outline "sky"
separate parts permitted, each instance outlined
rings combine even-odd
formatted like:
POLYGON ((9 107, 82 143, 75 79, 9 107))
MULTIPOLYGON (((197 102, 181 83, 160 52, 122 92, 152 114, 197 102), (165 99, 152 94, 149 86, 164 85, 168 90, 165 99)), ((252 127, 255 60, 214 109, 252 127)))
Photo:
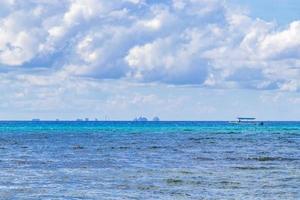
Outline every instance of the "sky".
POLYGON ((239 116, 255 117, 260 120, 300 120, 300 1, 296 0, 130 0, 27 0, 0 0, 0 120, 29 120, 33 118, 48 120, 56 119, 69 120, 80 118, 120 120, 130 120, 139 116, 151 118, 158 116, 163 120, 233 120, 239 116))

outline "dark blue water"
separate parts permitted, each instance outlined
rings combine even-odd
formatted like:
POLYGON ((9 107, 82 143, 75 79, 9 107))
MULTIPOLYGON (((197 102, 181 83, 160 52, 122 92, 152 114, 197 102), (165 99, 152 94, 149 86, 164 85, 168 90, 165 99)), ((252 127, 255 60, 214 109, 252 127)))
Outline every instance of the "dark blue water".
POLYGON ((0 199, 173 199, 300 199, 300 122, 265 122, 264 126, 230 124, 226 122, 0 122, 0 199))

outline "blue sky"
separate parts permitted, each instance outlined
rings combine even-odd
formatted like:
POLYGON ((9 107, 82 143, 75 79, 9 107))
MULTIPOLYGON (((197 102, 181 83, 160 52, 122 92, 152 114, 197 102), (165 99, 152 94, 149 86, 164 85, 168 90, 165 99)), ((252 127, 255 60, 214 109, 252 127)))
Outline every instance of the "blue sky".
POLYGON ((269 21, 275 21, 281 25, 286 25, 292 21, 299 20, 300 18, 300 2, 297 0, 252 0, 254 1, 246 0, 231 0, 232 4, 237 4, 244 7, 249 10, 250 16, 254 18, 260 18, 269 21))
POLYGON ((129 120, 141 115, 150 118, 157 116, 164 120, 232 120, 238 116, 253 116, 263 120, 300 120, 300 15, 300 2, 295 0, 266 0, 262 1, 222 0, 166 0, 162 1, 148 0, 64 0, 42 1, 2 0, 0 4, 0 93, 0 119, 73 119, 85 117, 103 119, 107 116, 113 120, 129 120))

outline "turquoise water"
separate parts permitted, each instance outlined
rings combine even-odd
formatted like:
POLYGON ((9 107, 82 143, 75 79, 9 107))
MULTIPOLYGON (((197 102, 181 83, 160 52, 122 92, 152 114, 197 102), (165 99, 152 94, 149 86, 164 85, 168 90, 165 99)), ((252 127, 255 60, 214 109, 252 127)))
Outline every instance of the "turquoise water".
POLYGON ((226 122, 0 122, 0 199, 171 199, 300 199, 300 122, 265 122, 265 126, 230 124, 226 122))

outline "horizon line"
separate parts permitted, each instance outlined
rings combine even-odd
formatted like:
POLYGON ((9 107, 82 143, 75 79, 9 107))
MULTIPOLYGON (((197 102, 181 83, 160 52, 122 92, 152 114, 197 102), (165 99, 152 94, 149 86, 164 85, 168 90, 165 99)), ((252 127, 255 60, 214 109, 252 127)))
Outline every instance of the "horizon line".
MULTIPOLYGON (((79 120, 73 120, 63 119, 59 120, 53 119, 45 120, 41 119, 35 120, 37 119, 18 119, 14 120, 4 119, 0 119, 0 122, 42 122, 134 122, 138 123, 145 122, 230 122, 235 120, 163 120, 155 121, 151 120, 143 121, 125 120, 83 120, 85 119, 79 120)), ((255 121, 268 122, 300 122, 300 118, 299 120, 257 120, 255 121)))

